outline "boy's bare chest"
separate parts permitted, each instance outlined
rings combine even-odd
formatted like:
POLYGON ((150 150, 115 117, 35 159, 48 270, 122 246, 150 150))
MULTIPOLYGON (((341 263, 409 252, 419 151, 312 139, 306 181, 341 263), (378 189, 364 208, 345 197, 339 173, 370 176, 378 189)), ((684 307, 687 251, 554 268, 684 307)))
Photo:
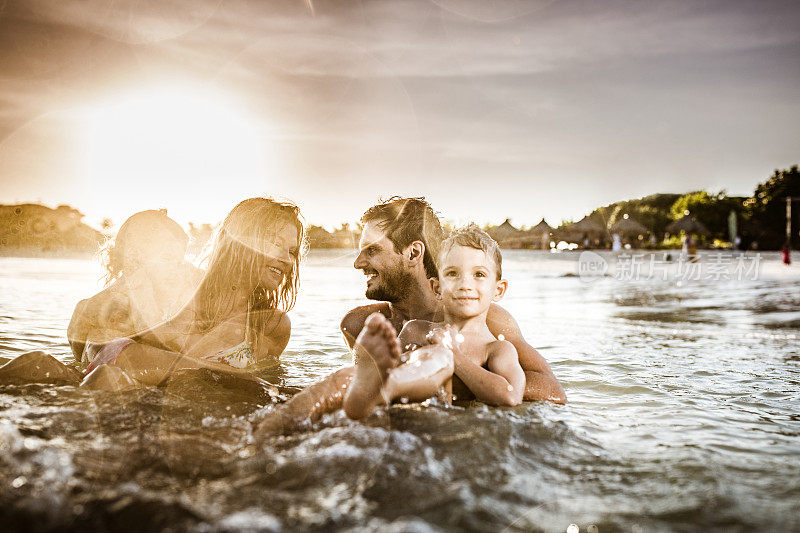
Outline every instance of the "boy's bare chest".
POLYGON ((488 359, 488 354, 489 346, 492 340, 481 338, 472 338, 466 337, 461 345, 461 352, 474 363, 480 366, 484 366, 488 359))

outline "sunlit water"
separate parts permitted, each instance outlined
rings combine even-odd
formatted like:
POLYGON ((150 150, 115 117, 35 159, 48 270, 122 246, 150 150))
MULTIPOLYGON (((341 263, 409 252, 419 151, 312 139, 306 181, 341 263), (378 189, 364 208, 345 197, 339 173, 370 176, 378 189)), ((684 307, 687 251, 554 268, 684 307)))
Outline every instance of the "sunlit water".
MULTIPOLYGON (((271 439, 263 449, 253 446, 253 424, 272 406, 263 391, 238 391, 210 376, 177 380, 164 388, 113 394, 42 385, 0 386, 0 520, 6 530, 85 528, 125 530, 160 529, 211 531, 329 530, 424 531, 455 530, 565 531, 569 524, 597 525, 600 531, 664 530, 797 531, 800 501, 800 268, 781 265, 776 254, 765 254, 757 280, 674 279, 616 279, 613 263, 604 277, 591 281, 575 276, 578 253, 505 252, 504 268, 511 287, 503 303, 517 319, 527 338, 545 355, 570 398, 566 407, 531 402, 517 408, 402 406, 381 411, 360 425, 333 414, 302 433, 271 439)), ((0 263, 0 354, 7 357, 39 348, 69 362, 65 330, 75 302, 98 288, 100 268, 91 261, 1 258, 0 263)), ((292 314, 293 334, 280 371, 263 374, 287 395, 349 362, 337 325, 344 312, 363 302, 364 277, 352 268, 352 251, 314 252, 303 266, 301 296, 292 314)))

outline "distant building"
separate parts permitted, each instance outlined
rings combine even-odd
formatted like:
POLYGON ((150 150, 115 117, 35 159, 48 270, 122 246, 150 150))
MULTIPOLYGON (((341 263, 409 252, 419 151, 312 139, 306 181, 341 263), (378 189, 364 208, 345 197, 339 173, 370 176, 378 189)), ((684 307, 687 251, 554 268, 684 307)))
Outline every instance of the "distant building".
POLYGON ((540 223, 526 231, 517 229, 512 226, 508 220, 501 226, 488 230, 489 233, 495 232, 501 239, 497 241, 505 248, 521 248, 549 250, 551 241, 555 231, 543 218, 540 223), (504 225, 505 229, 501 229, 504 225))
POLYGON ((588 215, 579 221, 563 228, 561 234, 565 241, 572 242, 581 243, 584 248, 599 248, 604 246, 605 242, 605 238, 608 232, 604 224, 602 224, 588 215))
POLYGON ((637 221, 625 214, 624 217, 618 220, 609 227, 609 231, 612 235, 612 239, 618 245, 623 243, 631 245, 635 247, 641 246, 644 242, 644 237, 650 233, 649 230, 637 221), (613 238, 615 234, 617 237, 613 238))
POLYGON ((21 204, 17 205, 0 205, 0 253, 29 252, 42 251, 51 252, 95 252, 105 239, 102 233, 81 222, 83 215, 78 210, 66 205, 61 205, 54 209, 36 204, 21 204))
POLYGON ((544 250, 549 250, 552 239, 555 232, 555 229, 548 224, 544 218, 536 225, 527 232, 529 241, 533 246, 534 248, 538 248, 544 250))
POLYGON ((520 239, 525 233, 518 229, 511 224, 509 219, 506 219, 501 225, 487 229, 487 233, 502 247, 511 248, 521 248, 520 239))

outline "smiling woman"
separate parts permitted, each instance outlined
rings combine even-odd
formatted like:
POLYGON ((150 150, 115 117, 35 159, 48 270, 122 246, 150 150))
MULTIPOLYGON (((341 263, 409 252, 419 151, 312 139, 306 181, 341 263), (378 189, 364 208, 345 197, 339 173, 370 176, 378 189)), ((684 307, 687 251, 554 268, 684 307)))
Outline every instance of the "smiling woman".
POLYGON ((162 384, 177 369, 208 368, 232 372, 270 358, 276 361, 288 342, 291 329, 286 311, 293 307, 297 294, 301 246, 304 240, 304 232, 298 209, 295 205, 266 198, 252 198, 241 202, 229 213, 216 235, 208 261, 208 269, 192 301, 168 322, 128 339, 113 341, 101 349, 87 369, 86 386, 105 389, 118 388, 119 384, 129 385, 130 378, 152 385, 162 384))
POLYGON ((212 214, 220 217, 219 205, 252 192, 253 184, 263 184, 264 179, 275 175, 269 145, 259 124, 223 94, 188 86, 179 87, 165 86, 139 91, 90 108, 84 130, 84 175, 90 190, 95 191, 96 201, 103 203, 103 210, 127 211, 152 207, 153 198, 170 207, 170 213, 181 219, 212 214), (226 187, 220 186, 223 179, 226 187))

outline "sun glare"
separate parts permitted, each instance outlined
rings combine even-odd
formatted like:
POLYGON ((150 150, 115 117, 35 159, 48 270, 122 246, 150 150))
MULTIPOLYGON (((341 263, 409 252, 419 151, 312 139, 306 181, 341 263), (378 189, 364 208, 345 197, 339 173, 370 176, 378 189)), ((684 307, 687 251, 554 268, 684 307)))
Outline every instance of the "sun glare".
POLYGON ((86 172, 94 202, 102 204, 114 219, 145 208, 167 207, 171 216, 188 221, 214 221, 227 211, 236 200, 265 190, 272 171, 272 159, 263 129, 230 101, 218 94, 185 88, 160 88, 131 94, 92 109, 86 133, 86 172))

